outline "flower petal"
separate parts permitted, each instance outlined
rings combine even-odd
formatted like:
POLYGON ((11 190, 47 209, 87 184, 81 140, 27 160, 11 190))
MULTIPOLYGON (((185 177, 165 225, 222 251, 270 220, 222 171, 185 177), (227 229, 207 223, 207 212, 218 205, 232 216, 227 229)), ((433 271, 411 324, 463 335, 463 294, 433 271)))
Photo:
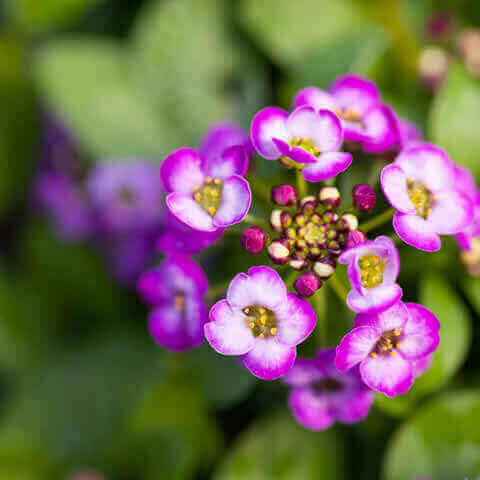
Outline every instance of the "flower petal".
POLYGON ((290 393, 288 403, 297 422, 306 428, 311 430, 318 431, 327 429, 336 421, 330 406, 328 396, 315 394, 311 389, 305 388, 296 388, 290 393))
POLYGON ((441 242, 439 236, 433 229, 432 225, 421 217, 414 214, 405 214, 397 212, 393 219, 393 226, 395 231, 404 242, 420 250, 427 251, 438 251, 441 247, 441 242))
POLYGON ((170 213, 176 217, 181 222, 195 230, 204 231, 215 231, 218 227, 214 225, 212 217, 206 212, 200 206, 191 196, 180 193, 170 193, 165 200, 170 213))
POLYGON ((394 114, 390 107, 383 105, 377 105, 366 112, 362 119, 364 126, 365 132, 369 138, 362 142, 362 147, 366 152, 377 153, 383 152, 392 148, 397 144, 399 138, 396 119, 394 114))
POLYGON ((248 167, 248 157, 245 149, 241 146, 232 146, 222 152, 222 154, 217 157, 210 156, 203 159, 203 170, 205 174, 214 178, 225 179, 234 175, 244 175, 248 167))
POLYGON ((251 204, 252 195, 248 182, 242 177, 235 175, 230 177, 223 182, 222 197, 220 206, 213 219, 213 225, 216 227, 226 227, 242 221, 248 212, 251 204))
POLYGON ((289 142, 289 137, 286 126, 286 122, 288 117, 288 113, 280 108, 274 107, 268 107, 257 113, 253 119, 251 126, 251 139, 254 146, 258 153, 265 158, 274 160, 279 158, 280 154, 273 140, 275 138, 289 142))
POLYGON ((367 417, 374 399, 374 393, 366 388, 362 388, 351 393, 340 403, 335 407, 335 415, 339 421, 345 424, 354 424, 367 417))
POLYGON ((164 187, 167 192, 177 192, 185 194, 192 194, 195 186, 203 185, 204 179, 204 175, 201 169, 201 163, 200 158, 196 151, 190 148, 181 148, 166 157, 161 166, 160 171, 161 179, 164 187))
POLYGON ((465 195, 457 191, 445 191, 436 194, 434 205, 432 211, 427 220, 436 233, 445 235, 458 233, 470 223, 473 217, 474 207, 470 199, 465 195))
POLYGON ((287 293, 287 299, 284 307, 281 311, 276 310, 278 325, 276 336, 277 341, 286 345, 296 345, 304 341, 312 332, 315 327, 316 321, 316 317, 315 312, 308 301, 300 298, 296 295, 292 293, 287 293))
POLYGON ((333 84, 329 91, 342 108, 349 108, 353 109, 362 115, 370 108, 380 102, 380 94, 374 82, 362 77, 353 74, 349 74, 337 78, 333 84))
POLYGON ((348 293, 346 302, 349 308, 356 312, 363 313, 367 313, 371 314, 383 311, 389 308, 397 302, 402 296, 402 290, 398 284, 386 285, 382 284, 370 289, 366 289, 366 293, 362 294, 353 289, 348 293))
POLYGON ((366 358, 373 349, 380 336, 376 330, 368 326, 359 326, 361 327, 355 328, 344 336, 336 350, 335 367, 340 371, 345 371, 350 369, 366 358))
POLYGON ((382 169, 380 181, 383 192, 389 203, 397 210, 403 213, 415 213, 415 208, 410 199, 407 188, 407 176, 400 166, 395 164, 391 164, 382 169))
POLYGON ((210 321, 204 325, 205 336, 210 345, 218 352, 224 355, 242 355, 250 351, 254 346, 255 342, 255 338, 247 324, 246 318, 241 311, 231 308, 226 300, 221 300, 214 305, 210 311, 209 317, 210 321))
POLYGON ((411 303, 406 304, 409 314, 409 319, 402 331, 401 346, 402 354, 408 358, 416 359, 430 354, 437 348, 440 341, 439 333, 440 323, 434 314, 426 308, 421 305, 411 303))
POLYGON ((286 300, 287 293, 285 285, 279 274, 274 270, 265 266, 259 266, 250 268, 247 275, 243 273, 236 275, 230 284, 227 293, 227 299, 231 306, 241 309, 253 305, 259 305, 274 310, 278 307, 282 307, 286 300))
POLYGON ((398 302, 390 308, 382 312, 373 315, 364 313, 356 315, 354 322, 354 327, 367 326, 376 329, 379 336, 385 332, 397 329, 403 329, 409 318, 408 310, 403 302, 398 302))
POLYGON ((277 147, 281 155, 289 158, 298 163, 313 164, 317 162, 317 157, 300 147, 295 146, 291 147, 289 144, 282 140, 277 139, 273 139, 273 141, 277 147))
POLYGON ((269 338, 257 338, 253 349, 243 356, 243 361, 246 368, 250 370, 253 375, 265 380, 273 380, 278 378, 287 373, 293 366, 296 356, 296 346, 287 346, 279 343, 272 337, 269 338))
POLYGON ((332 95, 327 92, 316 87, 306 87, 298 92, 294 102, 295 107, 306 105, 312 107, 317 111, 323 109, 325 109, 333 111, 338 108, 338 104, 332 95))
POLYGON ((293 387, 298 387, 307 386, 311 383, 323 377, 323 373, 317 368, 315 360, 309 359, 297 359, 294 365, 282 378, 282 382, 293 387))
POLYGON ((398 250, 393 241, 389 237, 385 236, 380 236, 375 239, 374 243, 385 247, 387 251, 384 257, 385 265, 383 275, 383 283, 386 284, 394 283, 397 279, 400 271, 400 259, 398 250))
POLYGON ((360 364, 360 372, 363 380, 371 389, 385 394, 390 397, 405 393, 409 390, 413 382, 413 375, 411 363, 400 354, 392 355, 378 355, 376 358, 368 357, 360 364))
POLYGON ((309 165, 303 169, 302 173, 305 180, 312 182, 320 182, 334 177, 348 168, 351 164, 353 159, 350 153, 342 152, 328 152, 320 155, 317 160, 317 164, 309 165))

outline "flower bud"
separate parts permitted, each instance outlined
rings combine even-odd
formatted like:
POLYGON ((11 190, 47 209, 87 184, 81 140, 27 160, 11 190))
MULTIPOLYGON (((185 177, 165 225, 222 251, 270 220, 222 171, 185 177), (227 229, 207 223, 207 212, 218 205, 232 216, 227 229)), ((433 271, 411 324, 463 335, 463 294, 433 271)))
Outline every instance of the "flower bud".
POLYGON ((352 192, 354 206, 356 210, 361 211, 367 212, 372 210, 375 206, 377 197, 375 191, 370 185, 366 184, 355 185, 352 192))
POLYGON ((270 221, 270 225, 274 231, 278 232, 282 232, 282 228, 281 215, 283 211, 279 209, 276 209, 271 212, 270 221))
POLYGON ((342 250, 338 241, 333 240, 328 243, 328 247, 327 249, 329 254, 333 255, 334 256, 338 256, 341 254, 342 250))
POLYGON ((326 224, 333 224, 337 222, 339 218, 337 213, 332 211, 328 211, 323 214, 322 219, 326 224))
POLYGON ((267 240, 267 235, 265 231, 259 227, 255 226, 242 231, 241 244, 243 248, 253 255, 257 254, 261 252, 267 240))
POLYGON ((328 186, 324 186, 319 190, 318 195, 318 199, 324 207, 329 209, 333 209, 337 208, 340 204, 341 200, 341 196, 339 191, 336 187, 328 186))
POLYGON ((305 272, 298 277, 294 284, 294 288, 300 296, 306 297, 310 297, 321 287, 322 283, 320 279, 312 272, 305 272))
POLYGON ((345 244, 346 248, 350 248, 366 241, 367 240, 367 236, 366 235, 363 231, 359 230, 354 230, 349 232, 348 231, 345 244))
POLYGON ((357 229, 358 227, 358 218, 354 215, 349 213, 345 213, 340 216, 339 222, 338 220, 337 227, 342 231, 352 231, 357 229))
POLYGON ((480 30, 475 28, 468 28, 461 32, 458 41, 458 48, 465 62, 468 71, 475 77, 480 77, 480 30))
POLYGON ((428 18, 426 31, 430 38, 431 38, 437 42, 443 40, 447 40, 449 36, 453 33, 455 25, 455 18, 452 12, 444 10, 436 11, 428 18))
POLYGON ((305 225, 307 219, 306 215, 302 213, 299 213, 295 215, 293 219, 294 223, 297 227, 301 227, 305 225))
POLYGON ((275 240, 268 246, 267 250, 270 258, 274 263, 283 264, 287 262, 290 254, 290 250, 288 244, 286 240, 275 240))
POLYGON ((283 230, 284 229, 290 227, 292 223, 292 215, 287 211, 282 211, 280 215, 280 222, 283 230))
POLYGON ((303 198, 302 198, 299 205, 301 210, 306 214, 311 214, 315 211, 317 207, 317 203, 315 197, 313 196, 308 196, 303 198))
POLYGON ((314 272, 320 279, 325 280, 331 277, 335 271, 336 267, 336 260, 331 256, 326 256, 317 260, 314 264, 312 268, 314 272))
POLYGON ((449 61, 447 53, 442 48, 435 47, 424 48, 420 55, 419 62, 419 72, 422 83, 429 89, 433 91, 437 90, 442 83, 446 75, 448 69, 449 61))
POLYGON ((305 269, 308 265, 308 263, 304 256, 300 253, 299 252, 295 252, 292 256, 289 262, 289 266, 294 269, 297 270, 301 270, 305 269))
POLYGON ((272 202, 278 205, 283 206, 288 206, 295 205, 298 198, 298 194, 296 189, 292 186, 288 184, 277 186, 272 188, 271 193, 271 198, 272 202))

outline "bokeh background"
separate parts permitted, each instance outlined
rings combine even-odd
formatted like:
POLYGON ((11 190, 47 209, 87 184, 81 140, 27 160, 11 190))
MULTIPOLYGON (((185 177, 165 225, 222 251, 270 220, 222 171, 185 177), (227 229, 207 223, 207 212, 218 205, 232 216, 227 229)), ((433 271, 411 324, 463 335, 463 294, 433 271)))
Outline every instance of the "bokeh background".
MULTIPOLYGON (((351 71, 373 78, 380 86, 384 100, 424 130, 428 138, 446 148, 454 160, 480 174, 480 41, 458 44, 462 29, 480 26, 480 2, 468 0, 2 0, 0 7, 0 480, 12 480, 109 479, 113 480, 254 479, 409 479, 427 471, 437 480, 480 476, 480 282, 465 271, 453 241, 446 241, 441 252, 428 256, 402 247, 402 282, 409 300, 419 300, 436 313, 442 322, 442 342, 432 366, 408 394, 392 400, 379 396, 368 419, 352 427, 337 426, 327 432, 311 433, 296 425, 286 408, 286 389, 278 382, 260 382, 230 359, 217 356, 207 345, 186 354, 168 354, 150 340, 146 326, 147 309, 140 304, 131 283, 120 281, 108 261, 109 247, 79 238, 64 238, 38 205, 35 182, 47 162, 67 162, 79 177, 100 162, 148 158, 157 163, 172 149, 195 144, 211 123, 228 118, 247 128, 254 112, 270 103, 288 107, 296 90, 309 84, 326 88, 335 76, 351 71), (430 20, 440 10, 448 25, 447 33, 430 20)), ((239 251, 238 239, 229 239, 199 256, 212 284, 229 279, 252 261, 239 251)), ((328 305, 329 343, 335 345, 353 316, 331 297, 328 305)), ((351 168, 344 191, 362 179, 362 166, 351 168)), ((272 173, 259 161, 259 170, 267 181, 272 173)), ((312 353, 308 341, 302 353, 312 353)))

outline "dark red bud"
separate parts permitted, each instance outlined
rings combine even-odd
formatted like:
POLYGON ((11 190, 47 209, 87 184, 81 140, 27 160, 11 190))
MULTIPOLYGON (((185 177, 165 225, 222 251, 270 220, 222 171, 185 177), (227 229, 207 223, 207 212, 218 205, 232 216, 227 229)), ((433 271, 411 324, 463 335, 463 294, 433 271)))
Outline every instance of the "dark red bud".
POLYGON ((242 231, 241 241, 242 247, 250 253, 255 255, 261 252, 266 242, 268 237, 265 231, 259 227, 255 226, 242 231))
POLYGON ((322 283, 320 279, 312 272, 307 272, 300 275, 294 283, 294 287, 298 294, 303 297, 310 297, 321 287, 322 283))
POLYGON ((292 186, 288 184, 277 186, 272 188, 271 193, 271 200, 276 204, 282 206, 288 206, 295 205, 298 198, 298 194, 296 189, 292 186))
POLYGON ((363 184, 354 186, 352 193, 354 206, 356 210, 361 211, 367 212, 372 210, 375 206, 377 197, 375 191, 370 185, 366 184, 363 184))

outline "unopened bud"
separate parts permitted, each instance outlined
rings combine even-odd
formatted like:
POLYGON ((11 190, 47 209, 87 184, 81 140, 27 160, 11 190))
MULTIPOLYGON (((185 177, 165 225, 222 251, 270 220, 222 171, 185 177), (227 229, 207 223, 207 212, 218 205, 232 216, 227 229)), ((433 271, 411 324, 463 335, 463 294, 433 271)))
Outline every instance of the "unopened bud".
POLYGON ((296 189, 292 186, 288 184, 277 186, 272 188, 271 193, 271 200, 276 204, 282 206, 288 206, 295 205, 298 198, 298 194, 296 189))
POLYGON ((447 53, 443 49, 436 47, 430 47, 422 50, 419 60, 419 72, 422 83, 429 89, 433 91, 437 90, 442 83, 446 75, 448 69, 449 61, 447 53))
POLYGON ((259 227, 255 226, 242 231, 241 241, 242 247, 250 253, 255 255, 261 252, 267 240, 267 235, 265 231, 259 227))
POLYGON ((275 240, 268 246, 267 250, 270 258, 274 263, 283 264, 287 262, 290 254, 290 250, 288 244, 286 240, 275 240))
POLYGON ((367 212, 372 210, 375 206, 377 197, 375 191, 370 185, 366 184, 361 184, 355 186, 352 191, 353 200, 354 206, 357 211, 362 211, 367 212))
POLYGON ((314 273, 321 279, 325 280, 331 277, 335 271, 336 267, 336 260, 331 256, 327 256, 320 258, 314 263, 313 268, 314 273))
POLYGON ((274 231, 279 232, 283 231, 282 230, 281 213, 282 215, 283 210, 277 209, 276 209, 271 212, 270 221, 270 225, 274 231))
POLYGON ((324 186, 319 190, 318 195, 318 200, 324 207, 329 209, 333 209, 337 208, 340 204, 341 200, 341 196, 339 191, 336 187, 328 186, 324 186))
POLYGON ((309 196, 302 198, 299 205, 301 210, 306 214, 311 214, 316 210, 317 206, 317 202, 314 196, 309 196))
POLYGON ((292 256, 289 262, 289 266, 294 269, 299 271, 305 269, 308 265, 308 263, 304 256, 300 253, 299 252, 295 252, 292 256))
POLYGON ((367 240, 367 236, 366 235, 363 231, 359 230, 354 230, 347 233, 345 245, 346 248, 350 248, 355 246, 366 241, 367 240))
POLYGON ((344 231, 352 231, 357 229, 358 227, 358 218, 354 215, 349 213, 345 213, 340 216, 340 217, 337 223, 337 226, 339 230, 344 231))
POLYGON ((298 294, 303 297, 310 297, 321 287, 322 283, 320 279, 312 272, 307 272, 300 275, 294 283, 294 287, 298 294))

